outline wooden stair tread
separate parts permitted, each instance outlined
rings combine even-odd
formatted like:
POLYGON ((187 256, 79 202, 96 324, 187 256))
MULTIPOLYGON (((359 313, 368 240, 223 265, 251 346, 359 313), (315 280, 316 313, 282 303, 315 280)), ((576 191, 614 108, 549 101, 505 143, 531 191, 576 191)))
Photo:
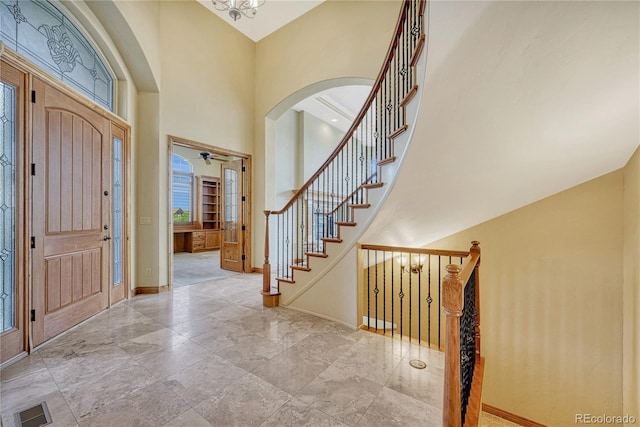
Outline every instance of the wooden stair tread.
POLYGON ((320 252, 305 252, 305 255, 313 257, 327 258, 328 256, 327 254, 320 252))
POLYGON ((291 278, 277 278, 275 279, 279 282, 289 283, 292 284, 296 282, 291 278))
POLYGON ((374 183, 370 183, 362 184, 362 188, 369 189, 375 188, 379 188, 383 186, 385 184, 382 182, 378 182, 374 183))
POLYGON ((410 61, 410 66, 414 67, 417 63, 420 57, 420 55, 424 47, 426 39, 426 35, 422 34, 417 44, 413 54, 410 61))
POLYGON ((339 226, 356 226, 357 224, 358 223, 352 222, 342 222, 338 221, 338 222, 334 223, 339 226))
POLYGON ((400 103, 400 106, 405 107, 413 98, 417 93, 418 89, 418 85, 414 85, 412 88, 403 99, 400 103))
POLYGON ((278 291, 270 290, 270 292, 266 292, 262 291, 261 294, 264 296, 275 296, 280 295, 282 294, 278 291))
POLYGON ((365 209, 370 207, 371 205, 368 203, 364 204, 353 204, 349 205, 350 208, 357 209, 365 209))
POLYGON ((325 238, 321 238, 322 241, 326 242, 341 243, 342 241, 343 240, 339 238, 327 237, 325 238))
POLYGON ((393 156, 385 159, 383 159, 377 162, 377 165, 380 166, 394 162, 397 159, 395 158, 397 157, 393 156))
POLYGON ((388 138, 393 140, 394 139, 398 137, 400 135, 407 131, 408 127, 409 126, 405 124, 392 133, 388 135, 388 138))
POLYGON ((310 271, 312 270, 308 267, 304 265, 292 265, 289 267, 293 270, 306 271, 310 271))

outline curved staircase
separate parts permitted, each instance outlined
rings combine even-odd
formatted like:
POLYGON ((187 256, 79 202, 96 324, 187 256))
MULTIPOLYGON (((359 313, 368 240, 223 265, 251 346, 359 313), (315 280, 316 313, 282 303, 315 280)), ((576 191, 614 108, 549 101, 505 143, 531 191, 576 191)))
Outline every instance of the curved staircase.
MULTIPOLYGON (((368 97, 352 125, 331 155, 318 170, 296 193, 282 209, 275 211, 265 210, 266 221, 265 238, 265 261, 263 267, 263 306, 289 305, 324 278, 344 259, 355 257, 355 249, 358 239, 368 227, 390 190, 414 129, 421 91, 418 83, 424 80, 426 57, 426 0, 403 0, 393 37, 380 71, 368 97)), ((327 313, 316 313, 349 324, 353 323, 327 313)))

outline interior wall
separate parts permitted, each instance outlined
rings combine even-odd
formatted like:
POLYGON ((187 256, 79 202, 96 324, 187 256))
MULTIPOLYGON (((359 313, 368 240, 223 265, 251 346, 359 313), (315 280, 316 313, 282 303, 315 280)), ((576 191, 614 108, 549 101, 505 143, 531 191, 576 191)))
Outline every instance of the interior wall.
POLYGON ((301 158, 299 123, 299 113, 293 110, 289 110, 275 122, 276 129, 275 133, 277 144, 275 155, 274 171, 275 175, 275 204, 274 209, 279 209, 285 205, 290 199, 293 193, 300 186, 297 178, 300 165, 299 160, 301 158))
POLYGON ((158 181, 168 179, 160 174, 159 153, 159 93, 138 93, 137 117, 138 121, 135 130, 136 139, 135 152, 134 178, 136 196, 135 201, 137 218, 150 218, 150 223, 143 224, 139 221, 135 221, 136 239, 137 243, 134 249, 136 256, 136 274, 133 281, 133 287, 154 287, 161 283, 161 277, 162 273, 159 269, 161 258, 161 254, 158 249, 162 243, 161 228, 159 213, 169 209, 161 205, 158 192, 153 190, 158 186, 158 181))
POLYGON ((254 56, 255 44, 195 1, 169 1, 165 2, 119 2, 118 6, 125 16, 130 27, 138 29, 135 34, 143 48, 156 77, 160 80, 158 93, 144 92, 139 95, 137 128, 136 165, 133 179, 136 184, 137 217, 149 217, 151 224, 136 224, 137 234, 136 258, 137 272, 134 286, 155 287, 168 285, 169 214, 168 179, 168 134, 227 149, 251 154, 253 146, 254 56), (120 5, 120 3, 154 3, 151 5, 120 5))
POLYGON ((187 147, 173 144, 173 153, 181 156, 188 160, 192 164, 194 176, 220 177, 221 167, 222 162, 221 161, 210 159, 211 164, 207 164, 200 156, 201 150, 197 150, 187 147))
POLYGON ((628 162, 624 169, 624 256, 623 263, 624 273, 623 306, 623 382, 624 413, 640 418, 640 261, 640 147, 628 162))
POLYGON ((302 112, 302 130, 304 149, 304 155, 303 160, 304 170, 302 184, 308 180, 329 157, 338 144, 346 133, 308 113, 302 112))
POLYGON ((623 172, 618 170, 432 243, 431 248, 467 250, 472 240, 481 241, 481 322, 482 352, 486 359, 483 393, 484 402, 520 416, 551 426, 575 425, 575 413, 622 415, 622 326, 623 172))
MULTIPOLYGON (((290 95, 314 83, 336 78, 355 77, 374 79, 382 64, 398 15, 400 4, 398 0, 385 1, 327 1, 260 41, 256 44, 255 69, 256 88, 255 99, 255 121, 254 172, 253 204, 256 212, 265 209, 278 209, 269 195, 275 193, 275 177, 273 172, 265 169, 266 161, 271 158, 273 150, 265 145, 265 134, 274 132, 265 118, 271 110, 290 95)), ((264 217, 253 216, 253 262, 256 267, 264 258, 264 217)))

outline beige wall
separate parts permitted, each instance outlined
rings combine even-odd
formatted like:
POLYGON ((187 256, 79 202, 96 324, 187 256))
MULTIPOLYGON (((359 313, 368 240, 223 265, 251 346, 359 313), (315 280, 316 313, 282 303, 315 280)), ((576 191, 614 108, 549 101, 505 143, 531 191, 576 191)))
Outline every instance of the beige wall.
MULTIPOLYGON (((351 77, 374 79, 382 64, 398 15, 400 4, 399 0, 381 1, 327 1, 256 44, 255 71, 256 86, 255 107, 255 143, 253 203, 254 211, 259 212, 265 209, 278 209, 272 196, 275 192, 275 171, 265 169, 265 158, 271 156, 265 144, 265 118, 270 111, 289 96, 310 85, 324 80, 351 77)), ((254 265, 261 265, 263 257, 264 227, 264 217, 253 217, 254 237, 253 241, 254 265)))
POLYGON ((622 171, 616 171, 486 222, 429 245, 434 248, 449 249, 467 249, 471 240, 480 240, 482 250, 481 279, 481 318, 482 350, 486 360, 483 395, 484 402, 529 419, 551 426, 574 425, 575 413, 622 415, 622 249, 623 245, 622 206, 622 171))
POLYGON ((201 151, 186 147, 177 145, 174 145, 173 149, 173 153, 181 156, 188 160, 192 164, 194 177, 195 176, 220 177, 221 167, 222 162, 215 160, 210 160, 211 164, 207 164, 199 155, 201 151))
POLYGON ((624 256, 623 260, 624 276, 623 301, 623 383, 624 413, 633 415, 640 420, 640 278, 640 149, 638 149, 629 161, 624 169, 624 256))
MULTIPOLYGON (((253 106, 254 90, 253 81, 255 44, 194 1, 164 1, 154 3, 158 8, 158 12, 128 14, 129 23, 133 28, 149 24, 160 29, 156 42, 159 46, 149 48, 150 64, 160 63, 160 93, 145 94, 138 108, 136 181, 138 216, 151 217, 151 225, 137 225, 137 262, 138 272, 134 286, 163 286, 168 283, 169 229, 168 202, 168 134, 210 145, 251 154, 253 141, 253 106), (146 269, 151 269, 151 275, 145 275, 146 269)), ((150 42, 150 34, 139 35, 139 42, 145 46, 150 42)))

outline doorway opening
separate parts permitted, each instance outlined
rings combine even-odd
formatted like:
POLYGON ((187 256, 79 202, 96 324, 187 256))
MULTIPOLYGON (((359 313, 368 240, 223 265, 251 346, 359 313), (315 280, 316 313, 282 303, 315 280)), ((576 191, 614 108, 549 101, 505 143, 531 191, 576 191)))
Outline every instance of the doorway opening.
POLYGON ((169 229, 169 248, 170 286, 174 288, 221 279, 241 272, 251 272, 250 243, 250 182, 251 156, 241 153, 181 138, 169 136, 169 184, 168 205, 171 222, 169 229))

